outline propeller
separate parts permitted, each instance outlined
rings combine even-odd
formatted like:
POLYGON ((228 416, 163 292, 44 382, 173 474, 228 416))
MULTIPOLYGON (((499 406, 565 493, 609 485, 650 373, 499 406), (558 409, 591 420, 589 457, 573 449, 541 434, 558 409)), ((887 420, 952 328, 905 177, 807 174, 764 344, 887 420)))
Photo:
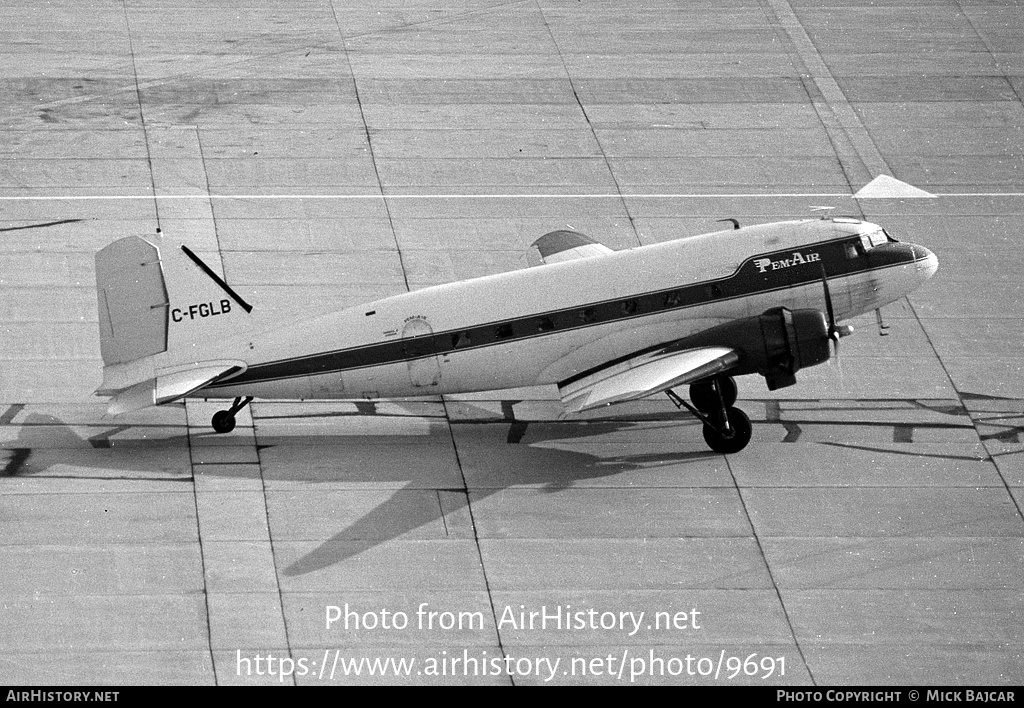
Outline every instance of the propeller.
POLYGON ((828 320, 828 337, 832 341, 835 357, 838 362, 839 356, 839 343, 841 338, 848 336, 853 332, 852 326, 846 325, 837 325, 826 271, 824 264, 821 264, 821 275, 824 292, 827 316, 828 320))

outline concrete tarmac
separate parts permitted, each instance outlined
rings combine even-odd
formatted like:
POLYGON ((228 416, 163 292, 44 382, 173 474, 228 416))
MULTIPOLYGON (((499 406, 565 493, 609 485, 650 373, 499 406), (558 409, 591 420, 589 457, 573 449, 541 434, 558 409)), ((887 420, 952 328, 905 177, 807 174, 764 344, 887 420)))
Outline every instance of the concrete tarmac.
POLYGON ((488 683, 493 684, 1018 685, 1024 682, 1024 504, 1021 244, 1024 227, 1024 16, 1015 2, 937 0, 530 1, 330 3, 161 0, 41 3, 9 0, 0 9, 3 97, 0 118, 0 632, 0 684, 488 683), (926 286, 884 311, 890 335, 879 337, 872 317, 858 319, 840 362, 801 372, 799 385, 772 393, 751 376, 740 380, 740 405, 754 420, 754 441, 736 456, 709 454, 694 421, 660 398, 569 419, 549 388, 406 401, 255 402, 228 436, 213 435, 208 421, 224 403, 197 401, 110 418, 92 392, 101 381, 92 255, 115 238, 164 230, 212 260, 245 299, 274 316, 294 318, 426 286, 524 267, 528 244, 549 230, 573 228, 617 249, 716 230, 730 216, 745 224, 808 216, 817 204, 876 222, 938 253, 940 270, 926 286), (935 199, 852 199, 852 194, 882 173, 938 195, 935 199))

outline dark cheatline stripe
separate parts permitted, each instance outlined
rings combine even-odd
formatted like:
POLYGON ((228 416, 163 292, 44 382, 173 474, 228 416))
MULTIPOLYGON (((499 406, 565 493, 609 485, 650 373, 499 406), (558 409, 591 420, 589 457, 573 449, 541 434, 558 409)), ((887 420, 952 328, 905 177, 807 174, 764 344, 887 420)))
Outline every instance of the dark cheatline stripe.
POLYGON ((847 235, 840 239, 755 255, 745 260, 732 275, 685 286, 483 324, 465 329, 449 330, 426 336, 391 341, 255 365, 237 377, 206 387, 211 389, 344 371, 406 361, 458 351, 476 349, 671 311, 686 309, 706 304, 788 289, 821 281, 822 265, 830 279, 914 262, 916 258, 911 244, 885 244, 855 258, 847 257, 846 245, 860 239, 847 235), (798 252, 805 261, 776 268, 771 264, 793 259, 798 252), (820 260, 805 260, 816 255, 820 260))

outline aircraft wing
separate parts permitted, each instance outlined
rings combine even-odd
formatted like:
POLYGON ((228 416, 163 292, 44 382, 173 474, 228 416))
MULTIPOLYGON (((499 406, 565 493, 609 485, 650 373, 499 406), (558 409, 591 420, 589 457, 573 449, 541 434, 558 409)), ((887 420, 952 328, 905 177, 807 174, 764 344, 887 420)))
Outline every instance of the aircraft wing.
POLYGON ((739 361, 739 354, 729 347, 703 347, 679 351, 665 347, 654 351, 642 354, 617 362, 568 380, 558 386, 561 399, 568 412, 577 412, 609 404, 634 400, 665 391, 676 386, 684 385, 726 371, 739 361))
POLYGON ((157 376, 119 391, 110 399, 107 414, 113 416, 151 406, 169 403, 184 397, 201 388, 245 370, 245 362, 211 362, 184 369, 158 372, 157 376))
POLYGON ((560 230, 547 233, 532 244, 533 251, 530 260, 533 265, 547 264, 614 253, 613 250, 577 232, 568 230, 560 230), (534 259, 534 252, 539 256, 539 262, 534 259))

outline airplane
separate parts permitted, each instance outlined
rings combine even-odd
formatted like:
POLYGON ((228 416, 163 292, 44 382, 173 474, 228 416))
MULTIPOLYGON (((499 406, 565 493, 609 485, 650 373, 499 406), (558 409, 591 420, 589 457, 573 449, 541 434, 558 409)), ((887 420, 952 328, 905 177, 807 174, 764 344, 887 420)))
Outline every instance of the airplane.
POLYGON ((108 415, 180 401, 187 397, 235 399, 210 421, 215 433, 231 432, 237 413, 254 399, 377 399, 460 393, 554 384, 569 414, 664 393, 700 420, 708 448, 724 455, 741 451, 751 439, 752 423, 738 406, 736 376, 760 374, 771 391, 793 385, 799 370, 828 361, 852 328, 839 322, 894 302, 922 284, 938 270, 937 256, 922 246, 896 241, 882 226, 852 217, 822 217, 739 227, 734 219, 730 229, 615 252, 574 230, 556 230, 533 242, 533 267, 425 288, 314 316, 282 321, 263 316, 187 245, 165 236, 119 238, 95 255, 103 381, 96 394, 110 397, 108 415), (689 402, 675 390, 688 384, 689 402))

